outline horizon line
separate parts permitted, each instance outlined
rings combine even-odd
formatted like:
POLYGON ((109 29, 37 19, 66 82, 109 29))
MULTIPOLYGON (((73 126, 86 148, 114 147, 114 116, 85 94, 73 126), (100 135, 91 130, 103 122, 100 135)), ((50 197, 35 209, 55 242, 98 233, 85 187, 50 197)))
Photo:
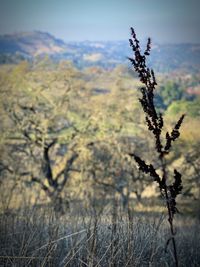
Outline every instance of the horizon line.
MULTIPOLYGON (((67 44, 68 43, 74 43, 91 42, 124 42, 129 40, 130 38, 131 37, 127 37, 127 39, 92 39, 74 40, 68 40, 61 37, 58 37, 52 33, 48 31, 35 29, 33 30, 28 30, 14 31, 10 33, 0 33, 0 37, 11 36, 19 34, 27 34, 36 33, 47 34, 58 40, 60 40, 67 44)), ((178 45, 182 44, 189 45, 200 45, 200 42, 187 42, 189 41, 170 42, 160 41, 156 40, 157 41, 153 41, 152 44, 153 45, 178 45)), ((147 37, 145 37, 139 42, 143 43, 145 42, 150 38, 152 42, 152 40, 155 38, 147 37)))

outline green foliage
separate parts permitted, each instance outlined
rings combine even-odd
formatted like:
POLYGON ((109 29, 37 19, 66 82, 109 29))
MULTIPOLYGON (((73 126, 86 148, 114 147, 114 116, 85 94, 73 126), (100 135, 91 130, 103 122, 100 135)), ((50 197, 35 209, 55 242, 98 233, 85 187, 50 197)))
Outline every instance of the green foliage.
POLYGON ((168 108, 166 114, 172 116, 177 115, 175 114, 187 113, 188 116, 195 117, 199 117, 200 113, 200 98, 198 98, 193 101, 188 101, 184 100, 174 101, 168 108))
POLYGON ((158 93, 161 98, 161 101, 163 102, 160 103, 163 108, 167 108, 172 102, 179 100, 183 97, 184 94, 183 89, 177 82, 172 81, 168 81, 163 85, 161 85, 158 91, 158 93))

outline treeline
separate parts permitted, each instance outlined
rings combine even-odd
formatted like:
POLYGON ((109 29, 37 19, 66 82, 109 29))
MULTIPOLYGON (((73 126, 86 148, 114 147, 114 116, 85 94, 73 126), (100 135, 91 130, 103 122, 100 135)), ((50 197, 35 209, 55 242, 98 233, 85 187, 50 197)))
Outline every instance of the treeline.
MULTIPOLYGON (((30 63, 24 61, 15 66, 7 65, 2 66, 0 70, 0 109, 2 121, 1 142, 0 146, 1 152, 0 174, 1 190, 1 209, 7 210, 12 207, 36 203, 40 204, 49 202, 53 204, 55 211, 64 212, 75 201, 84 200, 86 206, 96 203, 101 206, 108 202, 114 197, 118 197, 123 209, 133 209, 131 198, 140 203, 148 190, 152 195, 156 193, 152 186, 152 180, 139 171, 136 165, 128 155, 133 152, 145 153, 145 158, 156 162, 156 157, 151 153, 153 144, 144 123, 144 116, 139 105, 137 88, 141 86, 133 72, 123 66, 118 66, 110 71, 97 67, 85 68, 82 72, 66 60, 56 64, 47 58, 30 63)), ((193 76, 187 77, 183 76, 168 78, 160 76, 160 87, 156 96, 158 109, 162 109, 169 120, 169 124, 176 120, 179 113, 188 113, 183 127, 180 140, 175 146, 174 152, 168 159, 169 167, 179 165, 184 174, 185 186, 183 193, 191 198, 199 199, 199 193, 197 189, 199 184, 199 169, 200 151, 198 151, 199 134, 197 130, 199 121, 199 100, 198 95, 190 95, 186 88, 199 86, 197 77, 193 76)))

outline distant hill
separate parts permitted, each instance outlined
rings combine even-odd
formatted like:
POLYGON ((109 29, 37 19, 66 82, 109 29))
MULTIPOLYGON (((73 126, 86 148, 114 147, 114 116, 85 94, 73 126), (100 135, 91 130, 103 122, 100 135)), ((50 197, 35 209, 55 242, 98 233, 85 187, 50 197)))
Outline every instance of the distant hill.
POLYGON ((19 53, 23 54, 27 56, 34 56, 42 54, 51 54, 60 53, 64 52, 66 48, 66 44, 61 40, 56 38, 48 33, 46 33, 38 31, 33 31, 35 32, 26 32, 16 33, 8 35, 4 35, 0 36, 0 54, 5 53, 12 54, 19 53))
MULTIPOLYGON (((72 42, 66 43, 59 39, 48 33, 37 31, 32 32, 24 32, 0 36, 0 63, 18 62, 22 59, 34 59, 35 56, 48 55, 54 60, 58 61, 64 59, 71 60, 77 67, 81 68, 89 66, 98 66, 110 68, 114 67, 118 64, 129 64, 127 57, 131 55, 131 50, 128 41, 110 41, 94 42, 90 41, 78 42, 72 42)), ((167 72, 177 70, 185 70, 189 72, 199 71, 200 67, 200 44, 153 44, 152 51, 149 61, 150 65, 153 66, 156 71, 163 72, 167 72)))

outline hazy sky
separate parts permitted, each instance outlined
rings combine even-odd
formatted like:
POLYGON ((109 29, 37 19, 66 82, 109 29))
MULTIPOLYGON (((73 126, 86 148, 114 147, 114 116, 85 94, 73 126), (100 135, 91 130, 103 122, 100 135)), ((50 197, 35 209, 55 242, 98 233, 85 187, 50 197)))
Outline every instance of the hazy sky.
POLYGON ((60 38, 66 41, 77 40, 120 40, 129 38, 129 28, 133 26, 141 39, 150 35, 155 41, 162 42, 196 42, 200 43, 200 0, 97 0, 4 0, 0 0, 0 34, 22 31, 29 31, 34 30, 47 31, 60 38))

